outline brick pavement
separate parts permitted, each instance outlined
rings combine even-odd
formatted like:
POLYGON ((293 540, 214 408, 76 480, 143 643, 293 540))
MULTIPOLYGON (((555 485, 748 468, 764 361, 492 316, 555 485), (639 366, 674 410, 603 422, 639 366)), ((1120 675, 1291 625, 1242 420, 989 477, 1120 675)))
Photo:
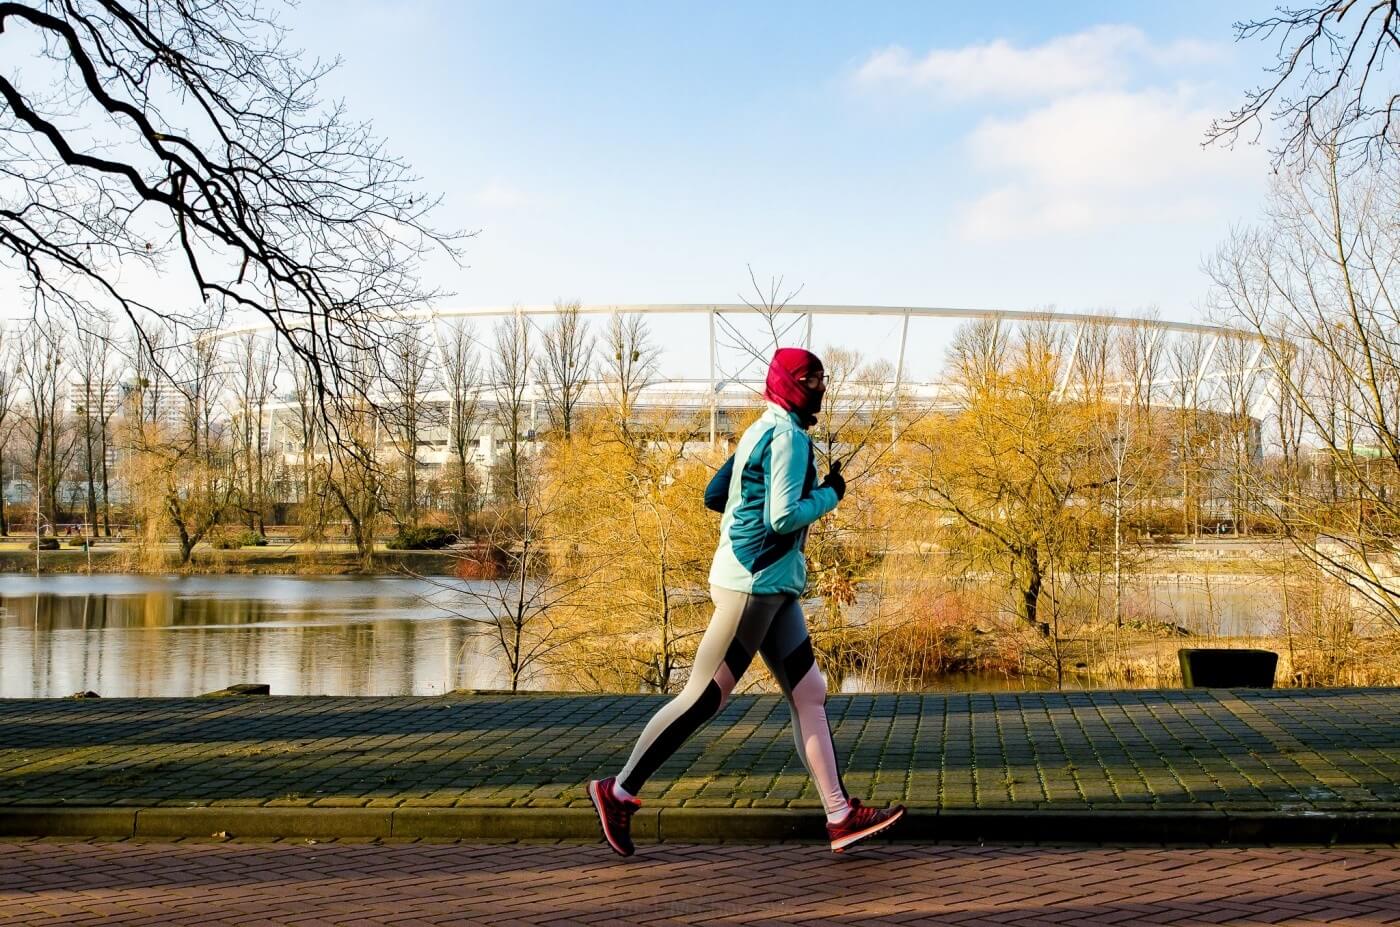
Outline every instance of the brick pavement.
MULTIPOLYGON (((588 778, 620 768, 644 719, 662 702, 656 696, 481 695, 404 698, 272 697, 201 699, 0 700, 0 806, 201 806, 305 808, 585 807, 588 778)), ((1400 689, 1166 690, 986 694, 833 696, 828 709, 848 788, 856 795, 939 810, 1116 809, 1267 811, 1400 811, 1400 689)), ((785 704, 775 696, 738 696, 655 776, 645 796, 651 808, 817 808, 820 804, 793 747, 785 704)))
POLYGON ((968 925, 1391 924, 1400 922, 1400 850, 1269 848, 872 847, 843 858, 813 846, 660 846, 623 861, 600 846, 197 842, 70 842, 0 840, 0 923, 23 925, 147 924, 184 925, 374 925, 779 924, 951 924, 968 925))

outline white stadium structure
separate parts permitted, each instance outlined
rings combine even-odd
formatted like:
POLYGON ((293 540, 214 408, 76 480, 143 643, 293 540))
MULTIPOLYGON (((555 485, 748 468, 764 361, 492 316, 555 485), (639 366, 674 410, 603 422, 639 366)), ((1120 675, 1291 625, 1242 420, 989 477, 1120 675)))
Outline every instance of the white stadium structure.
MULTIPOLYGON (((763 389, 764 359, 754 346, 769 350, 773 344, 804 346, 821 353, 833 346, 859 351, 865 362, 883 360, 889 378, 876 386, 897 396, 900 403, 937 408, 950 398, 940 372, 944 352, 958 325, 986 319, 1005 325, 1046 321, 1062 327, 1069 362, 1062 372, 1061 389, 1071 390, 1082 334, 1094 327, 1143 329, 1166 356, 1174 339, 1195 340, 1190 370, 1164 362, 1155 381, 1165 398, 1184 377, 1192 380, 1193 394, 1205 395, 1231 372, 1255 381, 1256 403, 1266 394, 1262 366, 1264 340, 1255 332, 1218 325, 1099 313, 937 307, 788 304, 771 317, 749 303, 729 304, 587 304, 576 310, 599 332, 608 316, 639 316, 646 322, 659 355, 657 370, 640 394, 637 407, 709 414, 710 441, 723 432, 729 413, 752 406, 763 389)), ((558 306, 491 306, 470 308, 440 308, 416 314, 437 350, 444 325, 469 323, 484 355, 490 351, 493 326, 506 319, 521 317, 542 333, 559 313, 558 306)), ((419 458, 424 467, 441 466, 445 442, 430 434, 419 458)), ((479 465, 491 464, 499 436, 485 428, 476 457, 479 465)), ((532 383, 525 396, 532 401, 532 425, 543 427, 544 406, 539 386, 532 383)), ((606 384, 598 384, 582 395, 582 406, 607 401, 606 384)), ((253 327, 224 330, 218 337, 229 340, 266 329, 253 327)), ((278 436, 291 464, 297 452, 286 432, 278 436)), ((445 402, 447 396, 439 388, 422 397, 426 403, 445 402)), ((291 412, 290 401, 277 404, 278 419, 291 412)), ((489 389, 483 388, 483 401, 490 406, 489 389)))

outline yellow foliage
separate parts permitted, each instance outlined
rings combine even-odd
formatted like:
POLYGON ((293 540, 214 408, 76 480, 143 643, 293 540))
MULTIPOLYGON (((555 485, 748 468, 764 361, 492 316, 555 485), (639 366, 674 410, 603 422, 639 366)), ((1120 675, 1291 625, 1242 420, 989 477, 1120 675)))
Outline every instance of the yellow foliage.
POLYGON ((703 508, 703 489, 720 461, 698 437, 698 429, 678 429, 676 422, 631 423, 623 430, 611 416, 584 418, 570 438, 549 448, 543 470, 559 502, 551 511, 550 537, 555 538, 553 570, 589 577, 594 594, 566 606, 570 622, 596 630, 560 656, 573 667, 565 672, 588 687, 671 691, 678 687, 709 612, 707 574, 717 535, 717 516, 703 508))

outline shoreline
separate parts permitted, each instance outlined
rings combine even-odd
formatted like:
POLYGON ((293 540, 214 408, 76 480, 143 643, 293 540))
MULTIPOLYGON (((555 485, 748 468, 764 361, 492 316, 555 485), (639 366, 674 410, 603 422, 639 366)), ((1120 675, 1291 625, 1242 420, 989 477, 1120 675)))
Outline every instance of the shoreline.
MULTIPOLYGON (((461 553, 453 550, 376 550, 373 569, 364 570, 354 549, 342 545, 313 547, 298 544, 225 550, 197 547, 189 563, 181 566, 173 546, 160 562, 140 561, 131 546, 98 544, 90 552, 69 547, 39 552, 39 575, 96 573, 111 574, 274 575, 400 575, 407 573, 441 576, 455 574, 461 553)), ((1202 544, 1185 541, 1157 551, 1158 562, 1132 574, 1136 581, 1242 583, 1279 576, 1279 563, 1261 558, 1258 543, 1210 541, 1206 542, 1226 549, 1202 550, 1202 544)), ((19 546, 0 546, 0 574, 35 574, 35 552, 19 546)), ((1261 542, 1273 546, 1278 542, 1261 542)))
MULTIPOLYGON (((130 548, 97 546, 90 553, 79 548, 39 552, 39 575, 69 575, 89 573, 102 574, 279 575, 325 576, 334 575, 454 575, 460 555, 451 551, 376 551, 374 569, 365 571, 354 551, 283 548, 248 548, 232 550, 196 549, 189 564, 180 565, 174 552, 161 563, 136 563, 130 548)), ((35 571, 35 552, 31 550, 0 550, 0 575, 33 575, 35 571)))

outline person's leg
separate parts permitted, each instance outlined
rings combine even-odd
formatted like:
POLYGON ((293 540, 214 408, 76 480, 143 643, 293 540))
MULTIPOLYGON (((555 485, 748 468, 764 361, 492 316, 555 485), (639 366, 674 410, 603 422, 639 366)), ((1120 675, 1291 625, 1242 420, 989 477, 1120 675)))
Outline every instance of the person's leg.
POLYGON ((905 812, 904 806, 896 804, 884 810, 865 806, 858 799, 849 797, 841 780, 839 764, 825 711, 826 681, 816 664, 806 621, 794 597, 778 611, 760 648, 763 657, 789 700, 798 751, 818 787, 827 815, 827 828, 832 850, 840 853, 859 841, 885 831, 899 821, 905 812))
POLYGON ((635 796, 650 777, 701 725, 719 711, 744 673, 765 635, 775 612, 782 606, 785 597, 774 595, 757 596, 712 587, 715 613, 700 643, 687 683, 681 692, 650 719, 616 781, 623 798, 635 796))
POLYGON ((640 805, 635 796, 649 778, 699 726, 718 712, 747 668, 777 609, 783 604, 783 596, 755 596, 712 587, 716 611, 701 641, 686 687, 650 719, 622 771, 617 776, 589 782, 588 794, 600 818, 603 836, 616 852, 627 857, 634 852, 629 821, 640 805))
POLYGON ((817 786, 829 823, 843 819, 850 810, 847 792, 841 779, 838 760, 825 711, 826 679, 817 665, 804 615, 795 597, 789 597, 776 614, 760 647, 761 654, 789 702, 798 753, 817 786))

